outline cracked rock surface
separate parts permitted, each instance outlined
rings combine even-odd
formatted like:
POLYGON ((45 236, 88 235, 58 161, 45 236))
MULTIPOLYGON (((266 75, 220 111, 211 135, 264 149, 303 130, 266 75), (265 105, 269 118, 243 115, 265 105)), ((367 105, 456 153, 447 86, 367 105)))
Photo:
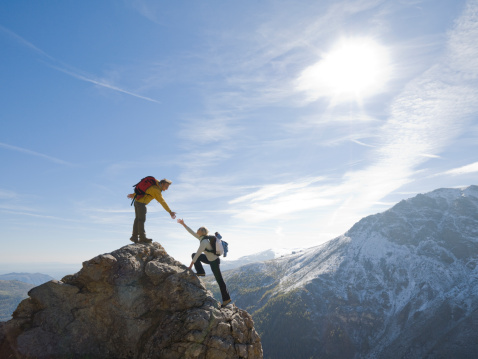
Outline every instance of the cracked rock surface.
POLYGON ((0 324, 0 351, 2 358, 158 358, 166 359, 185 358, 209 359, 263 358, 262 346, 250 315, 232 304, 223 309, 193 273, 185 266, 168 255, 160 243, 127 245, 111 253, 100 255, 86 262, 78 273, 64 277, 61 281, 51 281, 32 289, 29 293, 29 297, 20 303, 11 320, 0 324))

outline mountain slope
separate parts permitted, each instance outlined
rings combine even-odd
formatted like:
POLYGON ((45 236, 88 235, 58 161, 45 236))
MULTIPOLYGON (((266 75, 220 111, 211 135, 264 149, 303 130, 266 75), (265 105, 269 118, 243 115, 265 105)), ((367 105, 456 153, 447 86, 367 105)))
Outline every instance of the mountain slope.
POLYGON ((242 266, 253 263, 262 262, 269 260, 275 259, 280 257, 301 251, 302 249, 291 250, 289 249, 268 249, 268 250, 256 253, 241 257, 236 260, 230 260, 227 258, 221 258, 221 271, 225 271, 241 267, 242 266))
POLYGON ((0 322, 10 320, 13 312, 19 303, 28 296, 28 291, 35 286, 34 285, 14 280, 0 280, 0 322))
POLYGON ((471 186, 464 189, 441 189, 400 202, 388 211, 364 218, 343 235, 321 246, 309 249, 301 253, 258 264, 253 264, 225 273, 224 277, 236 304, 245 308, 253 315, 263 343, 265 358, 383 358, 421 357, 440 358, 450 357, 443 353, 453 353, 453 358, 472 358, 478 351, 476 338, 478 319, 478 186, 471 186))
POLYGON ((0 280, 15 280, 35 285, 39 285, 54 279, 54 278, 48 275, 39 273, 7 273, 9 274, 4 274, 0 275, 0 280))

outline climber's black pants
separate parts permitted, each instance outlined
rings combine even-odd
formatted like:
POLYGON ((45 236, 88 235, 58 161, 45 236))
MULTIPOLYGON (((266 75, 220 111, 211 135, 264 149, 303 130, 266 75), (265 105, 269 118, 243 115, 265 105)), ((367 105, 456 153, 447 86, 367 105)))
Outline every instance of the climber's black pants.
MULTIPOLYGON (((205 254, 201 254, 197 260, 194 264, 197 275, 204 274, 206 273, 201 263, 209 264, 217 282, 219 286, 221 293, 223 302, 230 299, 229 293, 228 292, 220 270, 220 259, 218 258, 212 262, 208 260, 205 254)), ((196 253, 192 253, 192 257, 194 257, 196 253)))

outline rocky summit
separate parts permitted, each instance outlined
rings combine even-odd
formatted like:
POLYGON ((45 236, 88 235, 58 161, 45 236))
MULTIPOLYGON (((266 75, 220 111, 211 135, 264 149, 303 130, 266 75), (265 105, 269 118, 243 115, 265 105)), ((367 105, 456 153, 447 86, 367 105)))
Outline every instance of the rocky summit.
POLYGON ((0 324, 0 358, 163 358, 202 358, 206 359, 263 358, 261 342, 250 315, 232 304, 224 308, 213 298, 196 275, 185 266, 167 254, 159 243, 127 245, 109 254, 103 254, 83 263, 82 269, 78 273, 64 277, 61 281, 52 280, 30 290, 29 297, 19 304, 11 320, 0 324))

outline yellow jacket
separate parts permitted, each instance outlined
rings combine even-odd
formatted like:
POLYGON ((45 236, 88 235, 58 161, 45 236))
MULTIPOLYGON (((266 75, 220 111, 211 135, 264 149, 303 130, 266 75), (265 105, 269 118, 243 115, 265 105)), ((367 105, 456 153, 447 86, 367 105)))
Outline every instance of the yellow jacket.
POLYGON ((159 182, 157 180, 157 185, 150 186, 145 192, 145 195, 138 199, 137 197, 135 201, 146 204, 150 204, 151 200, 156 199, 163 207, 169 214, 171 211, 169 207, 162 196, 161 190, 159 186, 159 182))

